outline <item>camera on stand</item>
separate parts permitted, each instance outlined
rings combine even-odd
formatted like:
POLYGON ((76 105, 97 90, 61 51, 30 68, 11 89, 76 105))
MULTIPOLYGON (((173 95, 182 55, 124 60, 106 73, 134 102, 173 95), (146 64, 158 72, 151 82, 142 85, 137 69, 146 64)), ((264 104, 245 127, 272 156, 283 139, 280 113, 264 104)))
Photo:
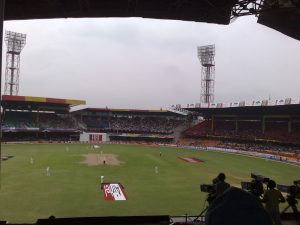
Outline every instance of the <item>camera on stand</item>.
POLYGON ((278 184, 277 187, 281 192, 287 193, 286 201, 288 202, 288 206, 281 212, 281 214, 285 213, 289 208, 291 208, 293 212, 293 215, 296 221, 300 222, 300 213, 298 210, 297 205, 298 203, 297 199, 300 199, 300 180, 297 180, 293 182, 293 185, 282 185, 278 184))
POLYGON ((287 194, 293 197, 296 199, 300 199, 300 186, 295 182, 294 181, 294 185, 284 185, 278 184, 277 186, 278 190, 280 190, 282 192, 289 193, 287 194))
POLYGON ((251 178, 252 178, 257 181, 264 183, 268 183, 270 179, 271 178, 266 177, 262 175, 259 175, 255 173, 251 173, 251 178))
POLYGON ((297 204, 297 200, 295 199, 300 199, 300 180, 299 180, 292 182, 295 184, 291 185, 284 185, 278 184, 277 187, 280 191, 288 194, 287 197, 287 200, 289 204, 289 200, 288 199, 292 199, 294 200, 290 202, 295 202, 295 204, 297 204))
POLYGON ((241 184, 242 189, 248 191, 258 197, 260 197, 264 192, 264 188, 263 184, 265 183, 265 184, 269 182, 270 179, 269 178, 262 175, 259 175, 255 173, 251 173, 251 175, 252 181, 248 182, 246 182, 242 181, 241 184))
MULTIPOLYGON (((206 200, 208 202, 208 206, 202 210, 202 211, 194 220, 194 222, 199 220, 197 219, 200 218, 207 210, 212 201, 217 197, 217 192, 216 185, 220 182, 224 181, 225 179, 225 175, 224 173, 220 173, 217 177, 212 180, 212 184, 201 184, 200 187, 201 192, 209 193, 208 194, 206 200)), ((227 184, 228 186, 230 185, 228 184, 227 184)), ((226 187, 226 184, 225 185, 226 187)))
MULTIPOLYGON (((209 193, 208 194, 206 200, 208 203, 209 206, 211 202, 215 199, 215 195, 216 191, 215 184, 217 182, 216 178, 214 179, 213 180, 213 184, 201 184, 200 187, 201 192, 209 193)), ((202 217, 207 210, 208 208, 208 206, 206 206, 197 217, 193 220, 194 222, 198 221, 199 218, 202 217)))
POLYGON ((288 194, 286 199, 289 204, 290 205, 292 206, 297 204, 299 202, 295 199, 300 199, 300 180, 299 180, 292 182, 295 184, 291 185, 284 185, 278 184, 277 187, 280 191, 288 194))
POLYGON ((215 186, 211 184, 201 184, 200 187, 201 192, 211 193, 215 191, 215 186))
POLYGON ((201 184, 200 187, 201 192, 204 192, 208 193, 208 194, 206 199, 209 204, 215 199, 215 195, 216 191, 215 186, 214 184, 201 184))

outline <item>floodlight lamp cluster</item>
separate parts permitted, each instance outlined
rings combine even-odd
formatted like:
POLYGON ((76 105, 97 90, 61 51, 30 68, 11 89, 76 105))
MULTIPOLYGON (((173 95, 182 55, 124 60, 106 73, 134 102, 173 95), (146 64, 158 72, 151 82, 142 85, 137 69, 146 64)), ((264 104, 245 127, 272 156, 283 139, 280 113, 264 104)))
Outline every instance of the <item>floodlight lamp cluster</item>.
POLYGON ((16 54, 20 54, 26 43, 26 34, 19 33, 11 31, 5 31, 5 42, 7 46, 7 51, 9 52, 11 51, 15 53, 16 54))
POLYGON ((214 64, 215 49, 215 45, 206 45, 208 46, 204 46, 198 47, 198 57, 200 61, 202 66, 206 67, 207 66, 213 66, 214 64))

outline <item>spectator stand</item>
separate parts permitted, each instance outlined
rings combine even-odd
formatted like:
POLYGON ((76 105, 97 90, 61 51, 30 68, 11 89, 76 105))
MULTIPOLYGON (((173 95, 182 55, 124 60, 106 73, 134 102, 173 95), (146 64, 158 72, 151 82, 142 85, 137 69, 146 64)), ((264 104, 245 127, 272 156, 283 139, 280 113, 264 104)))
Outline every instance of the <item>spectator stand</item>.
POLYGON ((300 104, 294 104, 290 105, 264 106, 250 106, 226 108, 194 108, 189 110, 196 112, 201 116, 203 116, 204 120, 195 126, 188 129, 183 132, 183 135, 188 138, 195 138, 204 137, 215 138, 221 140, 234 140, 241 141, 239 140, 249 141, 270 142, 280 144, 296 145, 300 147, 300 104))
POLYGON ((86 132, 108 133, 110 140, 117 141, 134 141, 157 142, 172 142, 174 139, 174 130, 186 122, 187 116, 177 113, 165 110, 151 110, 129 109, 92 108, 87 108, 72 112, 74 116, 80 123, 86 124, 86 132))
POLYGON ((26 96, 13 96, 3 95, 2 100, 3 114, 1 123, 3 134, 2 140, 5 141, 68 141, 78 138, 79 140, 79 130, 71 115, 70 111, 71 107, 79 105, 85 105, 85 101, 79 100, 62 99, 26 96))

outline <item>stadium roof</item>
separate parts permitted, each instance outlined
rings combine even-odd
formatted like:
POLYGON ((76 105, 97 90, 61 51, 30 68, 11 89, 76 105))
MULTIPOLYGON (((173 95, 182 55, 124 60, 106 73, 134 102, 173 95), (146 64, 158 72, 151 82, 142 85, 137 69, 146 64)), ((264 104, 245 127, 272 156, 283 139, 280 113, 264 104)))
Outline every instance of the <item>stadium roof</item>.
POLYGON ((46 111, 65 112, 70 110, 70 107, 78 105, 85 105, 86 103, 85 101, 81 100, 62 99, 52 98, 43 97, 23 96, 15 96, 3 95, 1 104, 4 109, 21 110, 33 110, 46 111))
POLYGON ((202 116, 205 117, 211 117, 212 115, 231 116, 262 116, 266 115, 275 116, 286 115, 298 117, 300 116, 300 104, 292 104, 288 105, 266 106, 249 106, 239 107, 217 108, 187 108, 186 110, 197 112, 202 116))
MULTIPOLYGON (((223 24, 230 24, 233 8, 237 6, 251 13, 251 6, 249 9, 247 4, 253 4, 257 1, 228 0, 151 0, 75 0, 8 0, 5 6, 5 15, 4 20, 46 19, 54 18, 111 17, 137 17, 161 19, 168 19, 223 24)), ((275 4, 277 1, 265 0, 258 18, 258 23, 265 25, 296 39, 300 40, 300 6, 299 1, 278 1, 278 6, 275 4)))
MULTIPOLYGON (((298 40, 300 40, 300 2, 295 6, 289 6, 280 8, 280 7, 270 10, 262 10, 258 18, 258 23, 259 23, 283 33, 289 36, 298 40)), ((297 3, 292 3, 295 4, 297 3)))
POLYGON ((207 1, 195 0, 138 0, 131 1, 125 0, 42 0, 11 0, 6 1, 5 12, 5 20, 43 19, 56 18, 69 18, 92 17, 138 17, 162 19, 170 19, 203 22, 222 24, 230 24, 231 9, 238 0, 211 0, 207 1))
POLYGON ((133 109, 120 109, 102 108, 87 108, 79 110, 73 112, 75 113, 82 112, 97 112, 108 113, 110 112, 114 114, 133 115, 154 115, 171 116, 182 116, 182 115, 165 110, 159 109, 161 110, 151 110, 133 109))

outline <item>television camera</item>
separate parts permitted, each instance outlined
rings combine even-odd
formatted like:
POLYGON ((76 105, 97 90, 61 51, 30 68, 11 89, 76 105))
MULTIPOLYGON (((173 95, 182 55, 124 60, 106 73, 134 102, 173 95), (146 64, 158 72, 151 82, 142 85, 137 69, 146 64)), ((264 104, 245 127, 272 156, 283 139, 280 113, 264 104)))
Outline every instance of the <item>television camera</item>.
MULTIPOLYGON (((216 183, 220 180, 218 178, 214 178, 212 181, 212 184, 201 184, 200 187, 201 192, 209 193, 208 194, 206 200, 208 203, 209 204, 216 198, 215 193, 216 195, 216 186, 215 188, 216 183)), ((202 211, 194 220, 194 222, 198 221, 199 218, 203 216, 203 214, 207 211, 208 207, 207 205, 202 211)))
POLYGON ((206 199, 209 204, 214 200, 215 196, 214 196, 216 192, 215 185, 213 184, 201 184, 200 187, 201 192, 205 192, 208 193, 207 197, 206 199))
POLYGON ((300 199, 300 180, 298 180, 293 182, 293 185, 284 185, 278 184, 277 186, 278 190, 282 191, 280 192, 289 193, 287 194, 295 198, 296 199, 300 199))
POLYGON ((260 197, 264 192, 264 188, 263 184, 266 183, 268 183, 270 179, 269 178, 262 175, 257 174, 255 173, 251 173, 251 175, 252 181, 248 182, 244 182, 244 181, 241 182, 241 186, 243 190, 246 190, 258 197, 260 197))
POLYGON ((214 200, 216 196, 215 197, 216 191, 216 185, 219 181, 218 177, 217 177, 212 180, 212 184, 201 184, 200 187, 201 192, 205 192, 209 194, 208 195, 206 200, 207 200, 209 204, 214 200))
POLYGON ((200 187, 201 192, 211 193, 215 191, 215 186, 212 184, 201 184, 200 187))

